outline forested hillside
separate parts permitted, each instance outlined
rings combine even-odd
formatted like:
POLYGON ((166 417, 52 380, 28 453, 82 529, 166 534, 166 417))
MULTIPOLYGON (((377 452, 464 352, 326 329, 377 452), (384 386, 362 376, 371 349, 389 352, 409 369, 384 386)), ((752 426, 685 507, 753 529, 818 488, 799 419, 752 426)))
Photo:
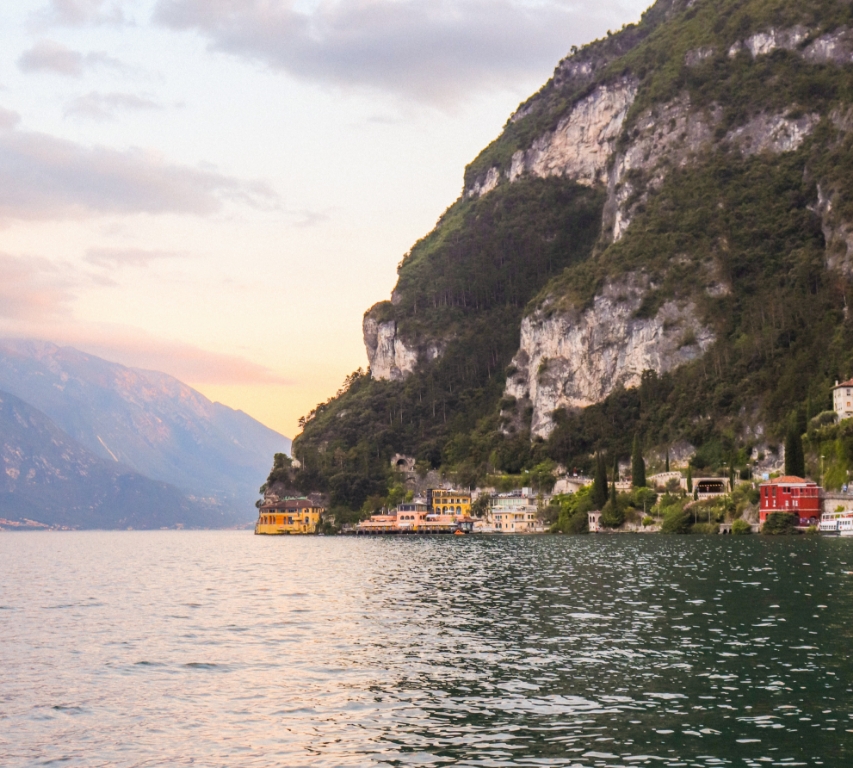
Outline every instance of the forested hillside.
POLYGON ((377 305, 365 316, 365 340, 372 370, 351 376, 338 396, 309 414, 293 449, 305 467, 294 480, 306 489, 331 491, 333 505, 358 508, 370 494, 384 494, 392 482, 388 459, 397 451, 470 485, 496 472, 546 471, 554 462, 588 469, 596 450, 626 459, 636 433, 647 451, 680 442, 695 449, 694 465, 710 471, 725 465, 746 469, 757 452, 774 449, 792 425, 810 433, 835 478, 853 467, 842 434, 813 433, 809 421, 829 407, 832 382, 853 375, 853 333, 848 312, 853 249, 853 5, 842 0, 661 0, 637 24, 574 53, 558 65, 554 78, 513 115, 501 136, 467 168, 463 195, 402 261, 392 301, 377 305))

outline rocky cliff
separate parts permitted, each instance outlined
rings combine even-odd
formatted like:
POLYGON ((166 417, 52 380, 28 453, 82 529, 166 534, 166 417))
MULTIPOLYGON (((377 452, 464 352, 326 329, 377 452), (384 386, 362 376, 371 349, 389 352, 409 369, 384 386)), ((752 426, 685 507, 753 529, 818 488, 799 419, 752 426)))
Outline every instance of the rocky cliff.
POLYGON ((648 287, 642 278, 633 277, 605 284, 588 309, 549 314, 547 304, 523 319, 521 330, 521 345, 508 371, 506 394, 518 411, 532 409, 530 427, 532 437, 548 438, 554 427, 553 413, 562 408, 585 408, 606 399, 617 388, 632 388, 640 385, 643 373, 650 370, 663 374, 695 359, 705 352, 715 339, 714 332, 699 321, 695 304, 688 302, 666 301, 651 318, 636 316, 648 287))
POLYGON ((366 313, 364 329, 371 374, 312 414, 295 450, 315 451, 319 466, 332 446, 349 457, 404 453, 472 477, 492 466, 511 471, 545 459, 582 466, 594 449, 627 450, 634 431, 650 442, 683 439, 710 455, 739 450, 757 435, 782 434, 791 413, 823 407, 831 380, 853 374, 853 329, 849 325, 849 281, 853 274, 853 6, 847 0, 658 0, 639 23, 572 53, 558 65, 551 80, 510 117, 501 135, 466 168, 462 196, 401 262, 395 296, 366 313))

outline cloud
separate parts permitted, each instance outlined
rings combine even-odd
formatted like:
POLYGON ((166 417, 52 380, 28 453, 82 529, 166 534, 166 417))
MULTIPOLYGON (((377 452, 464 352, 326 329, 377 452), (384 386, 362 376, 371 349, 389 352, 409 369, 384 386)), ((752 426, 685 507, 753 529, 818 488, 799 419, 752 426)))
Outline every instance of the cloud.
POLYGON ((264 182, 247 182, 209 170, 194 168, 169 162, 161 154, 140 149, 118 150, 97 146, 91 148, 44 134, 17 130, 0 131, 0 221, 86 218, 94 216, 144 213, 153 214, 171 213, 209 215, 221 209, 223 200, 237 201, 257 208, 274 206, 277 197, 264 182))
POLYGON ((475 91, 511 86, 548 71, 570 48, 602 33, 610 23, 618 28, 626 18, 626 3, 638 12, 647 4, 637 0, 599 0, 592 9, 573 0, 360 0, 315 0, 307 10, 298 10, 293 0, 159 0, 154 15, 155 22, 177 30, 194 30, 208 39, 213 49, 246 57, 303 79, 341 86, 367 86, 422 101, 444 104, 456 102, 475 91))
POLYGON ((82 117, 102 121, 113 119, 115 112, 120 110, 135 111, 157 110, 162 109, 162 105, 150 98, 124 93, 109 93, 105 94, 94 92, 73 99, 66 105, 64 112, 66 116, 82 117))
POLYGON ((48 40, 41 40, 21 55, 18 60, 18 66, 24 73, 34 73, 45 72, 72 77, 81 77, 85 69, 95 66, 103 66, 123 71, 128 69, 121 61, 110 56, 104 52, 91 52, 84 54, 66 47, 59 43, 48 40))
POLYGON ((67 314, 69 302, 73 299, 72 288, 74 281, 67 267, 55 264, 46 259, 38 257, 15 256, 0 252, 0 320, 39 321, 67 314))
POLYGON ((81 26, 89 24, 120 24, 126 21, 120 2, 108 2, 108 0, 51 0, 48 7, 39 15, 42 25, 52 26, 56 25, 73 26, 81 26))
POLYGON ((16 127, 20 123, 21 117, 17 112, 0 107, 0 130, 9 130, 16 127))
POLYGON ((99 248, 89 248, 85 256, 85 260, 90 263, 105 268, 126 267, 148 267, 153 261, 180 258, 186 258, 187 254, 174 251, 133 248, 115 248, 101 247, 99 248))

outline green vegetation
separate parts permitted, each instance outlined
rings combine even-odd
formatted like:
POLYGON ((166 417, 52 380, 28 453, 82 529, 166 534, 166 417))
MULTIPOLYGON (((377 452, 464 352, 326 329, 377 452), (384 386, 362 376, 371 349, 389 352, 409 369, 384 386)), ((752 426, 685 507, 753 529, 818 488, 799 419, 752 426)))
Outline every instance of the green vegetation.
MULTIPOLYGON (((477 201, 460 201, 445 214, 437 228, 413 248, 400 265, 395 304, 387 302, 370 311, 377 320, 396 320, 400 334, 413 345, 438 340, 446 345, 439 359, 426 365, 404 382, 376 381, 360 370, 348 378, 336 397, 316 408, 302 423, 303 433, 294 441, 294 451, 304 465, 296 481, 303 487, 330 492, 333 506, 359 509, 369 495, 385 495, 394 477, 387 460, 396 452, 414 455, 425 469, 443 467, 459 485, 470 486, 498 469, 510 475, 533 469, 550 458, 542 451, 532 454, 527 433, 504 439, 500 434, 500 407, 507 367, 518 347, 520 321, 527 302, 555 275, 571 264, 588 258, 599 230, 604 194, 561 179, 522 181, 477 201)), ((539 487, 547 480, 540 472, 539 487)))
POLYGON ((632 449, 632 484, 635 488, 646 487, 646 471, 645 464, 640 445, 639 438, 635 433, 632 449))
POLYGON ((574 494, 561 495, 554 498, 551 504, 559 508, 557 520, 550 528, 552 533, 579 534, 588 533, 588 513, 595 508, 591 496, 591 485, 574 494))
POLYGON ((797 520, 795 515, 784 512, 776 512, 768 514, 760 533, 768 535, 792 535, 796 533, 797 520))
POLYGON ((746 521, 742 519, 736 519, 732 524, 732 535, 746 535, 751 534, 752 530, 751 525, 746 521))
MULTIPOLYGON (((377 321, 393 321, 408 346, 443 350, 403 382, 375 381, 361 370, 349 377, 336 397, 314 409, 294 445, 302 469, 279 468, 298 489, 327 491, 341 516, 361 514, 367 500, 390 500, 399 479, 387 460, 396 452, 416 456, 421 475, 433 468, 462 487, 488 481, 503 491, 513 484, 550 489, 556 463, 601 476, 592 499, 599 510, 607 504, 607 462, 631 456, 634 486, 646 484, 641 447, 665 447, 683 439, 698 448, 688 468, 688 490, 693 493, 693 471, 749 479, 758 424, 764 441, 786 442, 791 474, 819 476, 830 489, 846 483, 853 465, 853 425, 836 423, 826 414, 833 380, 853 374, 853 291, 847 277, 827 267, 827 241, 817 208, 818 192, 834 196, 830 223, 853 222, 853 139, 840 118, 853 102, 853 67, 808 63, 798 51, 778 50, 767 56, 728 53, 731 47, 757 31, 805 24, 814 37, 853 21, 853 4, 839 0, 724 0, 687 5, 680 0, 661 0, 636 24, 578 53, 575 61, 595 64, 582 78, 559 75, 524 105, 523 114, 467 169, 466 184, 494 166, 506 168, 514 152, 557 124, 598 83, 630 74, 640 85, 621 140, 623 148, 633 138, 637 118, 648 108, 684 96, 718 120, 714 144, 683 165, 669 167, 652 186, 642 171, 636 171, 633 220, 624 238, 614 244, 600 231, 606 190, 582 187, 564 179, 524 179, 500 186, 482 199, 459 199, 401 262, 394 301, 376 305, 369 314, 377 321), (525 312, 577 311, 589 306, 604 284, 618 279, 649 287, 636 316, 650 318, 668 301, 690 306, 716 340, 703 356, 669 374, 644 373, 639 388, 615 390, 606 400, 588 408, 555 413, 556 428, 547 440, 530 440, 531 408, 503 395, 525 312), (820 124, 796 152, 744 156, 725 140, 727 133, 761 112, 795 117, 815 113, 820 124), (688 67, 686 55, 701 48, 711 52, 702 62, 688 67)), ((736 490, 723 506, 686 508, 683 500, 666 505, 662 527, 672 531, 734 518, 754 502, 736 490)), ((696 343, 696 330, 685 330, 684 345, 696 343)), ((606 518, 616 523, 621 496, 606 518)))

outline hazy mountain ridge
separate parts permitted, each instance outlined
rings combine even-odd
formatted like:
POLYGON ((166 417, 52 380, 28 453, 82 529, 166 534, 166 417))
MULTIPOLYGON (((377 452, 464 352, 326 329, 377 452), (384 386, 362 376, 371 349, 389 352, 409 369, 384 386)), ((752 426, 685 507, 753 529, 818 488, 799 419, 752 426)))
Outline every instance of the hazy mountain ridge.
POLYGON ((36 341, 0 340, 0 387, 43 412, 77 442, 103 460, 117 462, 155 480, 168 483, 196 497, 213 499, 234 509, 250 509, 268 467, 270 453, 290 451, 290 441, 241 412, 213 402, 167 374, 130 368, 66 347, 36 341))
POLYGON ((20 523, 36 523, 43 526, 73 528, 126 528, 145 529, 165 527, 221 527, 235 524, 240 519, 224 509, 190 500, 175 487, 145 477, 125 466, 99 457, 72 439, 44 414, 13 395, 0 391, 0 519, 20 523))

